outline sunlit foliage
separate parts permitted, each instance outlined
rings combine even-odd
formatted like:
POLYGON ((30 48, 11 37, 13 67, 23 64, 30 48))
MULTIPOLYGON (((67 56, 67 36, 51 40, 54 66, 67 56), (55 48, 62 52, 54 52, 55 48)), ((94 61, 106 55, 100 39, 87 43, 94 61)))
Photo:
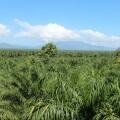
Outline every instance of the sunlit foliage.
POLYGON ((119 120, 120 118, 120 67, 119 56, 114 52, 107 52, 73 51, 59 51, 58 56, 53 56, 46 60, 44 57, 40 57, 38 53, 40 51, 13 51, 8 51, 3 50, 0 54, 0 71, 0 120, 119 120))

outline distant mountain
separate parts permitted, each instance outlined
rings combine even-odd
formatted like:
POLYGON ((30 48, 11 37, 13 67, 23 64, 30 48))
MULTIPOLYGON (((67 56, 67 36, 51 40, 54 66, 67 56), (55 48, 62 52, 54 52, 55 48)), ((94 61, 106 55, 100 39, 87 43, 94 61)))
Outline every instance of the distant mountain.
POLYGON ((106 47, 102 46, 98 46, 92 45, 78 41, 64 41, 62 42, 56 42, 53 44, 57 45, 58 48, 62 50, 116 50, 113 48, 106 47))
MULTIPOLYGON (((58 42, 53 42, 53 44, 55 44, 58 48, 60 50, 98 50, 103 51, 106 50, 104 51, 116 50, 113 48, 105 47, 101 46, 97 46, 88 44, 78 41, 60 41, 58 42)), ((32 47, 26 46, 12 45, 4 43, 0 43, 0 49, 41 49, 43 45, 44 46, 45 44, 45 43, 42 45, 38 46, 34 46, 32 47)))
POLYGON ((30 49, 32 47, 25 46, 13 45, 4 43, 0 43, 0 49, 30 49))
MULTIPOLYGON (((116 49, 102 46, 97 46, 88 44, 78 41, 61 41, 59 42, 53 42, 53 44, 55 44, 58 48, 60 50, 95 50, 98 51, 96 50, 101 51, 112 51, 116 49)), ((43 46, 39 46, 34 48, 39 49, 43 46)))

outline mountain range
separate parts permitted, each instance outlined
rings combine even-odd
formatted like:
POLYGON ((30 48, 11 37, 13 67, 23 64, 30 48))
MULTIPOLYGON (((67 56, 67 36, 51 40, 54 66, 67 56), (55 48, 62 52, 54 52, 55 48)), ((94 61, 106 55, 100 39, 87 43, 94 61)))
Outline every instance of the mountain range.
MULTIPOLYGON (((101 46, 97 46, 88 44, 78 41, 60 41, 58 42, 53 42, 53 44, 55 44, 58 48, 60 50, 99 50, 97 51, 101 50, 99 51, 105 51, 116 50, 113 48, 101 46)), ((13 45, 12 44, 0 43, 0 49, 41 49, 45 44, 38 46, 32 46, 34 47, 27 46, 13 45)))

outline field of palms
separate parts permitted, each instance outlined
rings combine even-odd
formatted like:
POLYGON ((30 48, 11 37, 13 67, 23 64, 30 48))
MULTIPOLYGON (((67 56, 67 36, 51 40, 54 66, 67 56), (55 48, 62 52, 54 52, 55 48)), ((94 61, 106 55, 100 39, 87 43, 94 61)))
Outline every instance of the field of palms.
POLYGON ((0 120, 119 120, 120 118, 120 63, 119 54, 115 52, 98 52, 66 51, 59 51, 57 56, 41 56, 35 51, 17 51, 3 50, 0 54, 0 116, 0 120))

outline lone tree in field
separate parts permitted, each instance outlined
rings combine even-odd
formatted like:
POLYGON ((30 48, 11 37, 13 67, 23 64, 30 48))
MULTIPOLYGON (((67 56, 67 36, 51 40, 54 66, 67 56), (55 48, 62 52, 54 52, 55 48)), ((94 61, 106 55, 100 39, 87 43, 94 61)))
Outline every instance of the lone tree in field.
POLYGON ((116 51, 116 55, 119 56, 120 56, 120 49, 119 47, 116 51))
POLYGON ((57 55, 58 53, 58 48, 56 47, 57 46, 51 43, 49 43, 47 44, 46 45, 42 47, 40 54, 44 56, 44 55, 48 55, 49 57, 53 57, 57 55))

